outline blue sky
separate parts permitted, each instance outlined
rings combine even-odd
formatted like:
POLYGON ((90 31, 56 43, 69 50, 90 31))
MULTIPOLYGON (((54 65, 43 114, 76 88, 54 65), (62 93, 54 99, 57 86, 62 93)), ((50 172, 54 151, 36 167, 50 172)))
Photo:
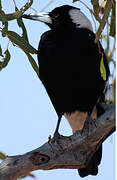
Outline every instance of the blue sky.
MULTIPOLYGON (((57 117, 56 113, 44 88, 41 82, 31 67, 25 54, 19 49, 15 47, 10 44, 9 49, 11 53, 11 59, 8 65, 5 69, 0 72, 0 80, 1 84, 0 91, 0 105, 1 119, 0 138, 1 136, 0 145, 0 150, 8 155, 12 155, 21 154, 32 150, 40 146, 48 140, 48 136, 53 134, 56 126, 57 121, 57 117)), ((99 174, 96 176, 89 176, 84 179, 87 180, 96 180, 115 179, 115 135, 113 135, 104 142, 103 147, 103 155, 101 164, 99 167, 99 174)), ((74 180, 81 179, 78 174, 76 170, 60 170, 42 171, 43 170, 35 171, 34 173, 38 179, 44 180, 46 179, 50 180, 54 179, 58 180, 62 178, 69 180, 74 179, 74 180)), ((34 21, 24 20, 27 29, 30 42, 37 49, 41 34, 49 29, 45 24, 38 22, 34 21)), ((91 16, 87 9, 79 3, 80 2, 72 4, 71 0, 58 0, 60 1, 55 1, 44 11, 47 12, 51 10, 57 6, 65 4, 64 1, 68 4, 80 7, 83 12, 87 15, 90 20, 92 20, 91 16)), ((68 123, 65 118, 62 118, 62 122, 60 128, 60 133, 64 135, 71 135, 72 132, 68 123)), ((7 13, 13 12, 13 4, 11 0, 4 0, 3 5, 4 11, 7 13)), ((46 0, 46 4, 43 0, 35 0, 33 6, 37 11, 41 11, 49 1, 46 0)), ((9 30, 14 30, 19 33, 21 33, 20 29, 18 28, 15 20, 10 22, 9 23, 9 30)), ((0 41, 4 50, 7 45, 7 38, 3 39, 0 35, 0 41)), ((16 0, 17 5, 20 9, 27 1, 25 0, 24 1, 16 0)), ((83 1, 90 7, 89 1, 83 1)), ((33 178, 27 177, 26 180, 30 180, 33 178)), ((38 57, 34 56, 36 62, 38 57)), ((32 12, 34 10, 28 10, 28 12, 32 12)))

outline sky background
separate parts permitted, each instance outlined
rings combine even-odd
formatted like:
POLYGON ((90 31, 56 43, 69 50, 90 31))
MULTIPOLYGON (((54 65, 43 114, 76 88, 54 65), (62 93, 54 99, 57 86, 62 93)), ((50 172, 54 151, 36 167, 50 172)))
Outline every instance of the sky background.
MULTIPOLYGON (((8 155, 13 155, 22 154, 32 150, 40 146, 45 143, 48 139, 48 135, 53 135, 56 126, 57 120, 57 115, 52 105, 44 87, 40 81, 30 65, 26 56, 20 49, 15 47, 10 44, 9 46, 9 50, 11 53, 11 59, 7 67, 0 72, 0 81, 1 85, 0 90, 0 130, 0 151, 1 151, 8 155)), ((103 143, 103 154, 101 164, 99 167, 99 172, 97 176, 89 176, 83 179, 88 180, 111 180, 115 180, 115 133, 103 143)), ((76 180, 81 179, 76 170, 68 170, 58 169, 56 170, 46 171, 40 170, 33 172, 38 180, 54 180, 54 179, 58 180, 63 178, 69 180, 73 179, 76 180)), ((37 49, 39 41, 42 33, 49 29, 45 24, 38 22, 34 21, 24 20, 27 30, 29 38, 30 43, 37 49)), ((93 21, 89 12, 82 4, 78 2, 73 4, 71 0, 61 0, 57 1, 55 0, 45 11, 49 12, 51 10, 56 7, 61 5, 66 4, 72 5, 80 8, 91 21, 93 21)), ((63 135, 71 135, 72 133, 71 129, 68 123, 65 118, 62 118, 60 129, 60 133, 63 135)), ((3 0, 3 9, 5 13, 9 13, 14 11, 14 6, 11 0, 3 0)), ((41 11, 49 1, 39 0, 34 0, 33 6, 37 11, 41 11)), ((16 20, 9 22, 9 29, 18 32, 16 33, 21 33, 21 30, 17 27, 16 20)), ((6 38, 2 38, 0 34, 0 43, 2 46, 3 50, 5 50, 7 45, 8 39, 6 38)), ((20 8, 25 4, 26 0, 16 0, 16 5, 20 8)), ((90 1, 83 0, 90 8, 90 1)), ((33 12, 30 8, 26 13, 33 12)), ((33 178, 27 177, 26 180, 30 180, 33 178)), ((36 62, 38 57, 34 56, 36 62)))

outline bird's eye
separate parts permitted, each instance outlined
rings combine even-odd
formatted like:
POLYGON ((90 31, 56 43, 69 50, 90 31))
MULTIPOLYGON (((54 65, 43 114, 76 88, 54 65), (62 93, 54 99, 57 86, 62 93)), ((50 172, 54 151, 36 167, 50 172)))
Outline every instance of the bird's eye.
POLYGON ((53 13, 52 18, 57 19, 59 16, 59 14, 54 14, 53 13))
POLYGON ((55 14, 54 17, 57 18, 59 17, 59 14, 55 14))

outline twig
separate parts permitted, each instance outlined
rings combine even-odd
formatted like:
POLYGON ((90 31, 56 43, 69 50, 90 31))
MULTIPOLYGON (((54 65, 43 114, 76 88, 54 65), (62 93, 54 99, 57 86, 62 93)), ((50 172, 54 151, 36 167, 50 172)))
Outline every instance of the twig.
POLYGON ((41 12, 48 8, 55 0, 51 0, 39 11, 41 12))
POLYGON ((99 27, 96 34, 95 43, 97 43, 99 39, 100 35, 102 32, 104 28, 108 17, 111 9, 112 4, 111 0, 108 0, 105 7, 104 14, 99 27))
POLYGON ((99 22, 101 22, 101 21, 100 17, 96 15, 94 11, 87 6, 83 1, 79 0, 79 2, 83 4, 90 12, 90 13, 94 15, 95 19, 99 22))
POLYGON ((15 0, 13 0, 13 1, 15 8, 17 7, 16 4, 15 0))

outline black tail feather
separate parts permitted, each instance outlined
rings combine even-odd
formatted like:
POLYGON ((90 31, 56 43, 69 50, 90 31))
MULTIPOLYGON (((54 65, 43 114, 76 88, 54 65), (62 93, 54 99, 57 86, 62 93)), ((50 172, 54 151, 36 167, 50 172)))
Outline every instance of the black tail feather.
POLYGON ((83 177, 90 175, 97 175, 98 171, 98 165, 100 164, 102 156, 102 144, 97 151, 95 153, 91 159, 89 163, 86 168, 82 168, 78 170, 80 176, 83 177))
MULTIPOLYGON (((97 175, 98 173, 98 165, 100 164, 102 156, 102 143, 99 148, 95 153, 91 159, 89 163, 86 168, 82 168, 78 170, 80 176, 83 177, 90 175, 97 175)), ((98 117, 104 113, 104 109, 99 105, 101 104, 97 104, 96 109, 97 107, 97 117, 98 117)))

